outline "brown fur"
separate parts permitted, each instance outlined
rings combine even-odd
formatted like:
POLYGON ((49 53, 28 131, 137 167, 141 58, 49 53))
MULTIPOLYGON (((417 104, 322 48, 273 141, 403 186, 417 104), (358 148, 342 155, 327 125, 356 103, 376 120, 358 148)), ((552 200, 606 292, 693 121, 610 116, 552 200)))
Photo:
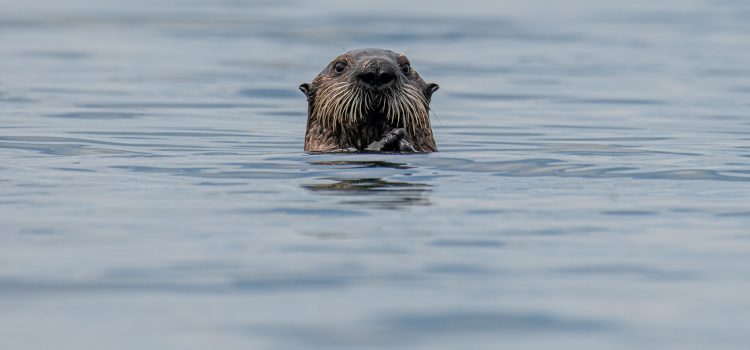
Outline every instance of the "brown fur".
POLYGON ((303 84, 299 87, 308 97, 308 116, 304 151, 313 152, 327 152, 350 149, 362 150, 370 143, 377 141, 393 129, 402 128, 406 130, 406 140, 419 152, 433 152, 437 151, 429 120, 429 105, 432 93, 438 88, 437 84, 426 84, 417 72, 410 68, 408 59, 403 55, 391 51, 376 49, 366 49, 347 52, 333 60, 310 84, 303 84), (386 88, 373 88, 359 80, 357 76, 374 63, 382 65, 391 72, 396 69, 396 79, 386 88), (340 72, 336 70, 337 65, 347 67, 340 72))

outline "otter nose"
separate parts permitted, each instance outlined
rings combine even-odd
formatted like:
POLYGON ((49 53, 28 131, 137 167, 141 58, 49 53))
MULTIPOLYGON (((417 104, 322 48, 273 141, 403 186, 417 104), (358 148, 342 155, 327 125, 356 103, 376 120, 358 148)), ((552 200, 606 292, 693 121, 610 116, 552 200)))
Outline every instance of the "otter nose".
POLYGON ((374 86, 374 87, 386 85, 395 79, 395 74, 388 72, 383 72, 377 70, 370 72, 362 73, 357 76, 361 81, 368 85, 374 86))
POLYGON ((358 79, 366 85, 375 88, 381 88, 387 86, 397 79, 395 67, 391 67, 392 65, 385 61, 379 60, 374 61, 369 63, 355 75, 358 79))

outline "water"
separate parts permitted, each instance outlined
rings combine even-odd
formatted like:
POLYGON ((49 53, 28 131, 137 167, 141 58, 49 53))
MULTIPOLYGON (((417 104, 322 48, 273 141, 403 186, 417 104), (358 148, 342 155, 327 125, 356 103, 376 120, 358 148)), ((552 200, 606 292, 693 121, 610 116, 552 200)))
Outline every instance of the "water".
POLYGON ((4 1, 0 5, 0 333, 4 349, 633 349, 746 349, 750 319, 750 206, 750 5, 743 1, 498 1, 418 2, 278 1, 4 1), (301 152, 307 106, 296 86, 312 79, 329 60, 348 48, 383 47, 406 52, 423 78, 442 84, 433 99, 433 127, 441 153, 426 155, 311 155, 301 152))

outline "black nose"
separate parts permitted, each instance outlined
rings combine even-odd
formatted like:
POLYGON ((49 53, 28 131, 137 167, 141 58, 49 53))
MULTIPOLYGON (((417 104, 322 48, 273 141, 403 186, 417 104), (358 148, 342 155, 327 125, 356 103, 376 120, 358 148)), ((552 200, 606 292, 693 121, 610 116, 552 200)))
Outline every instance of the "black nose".
POLYGON ((355 75, 361 82, 370 87, 377 88, 382 88, 389 85, 396 80, 396 67, 392 64, 383 60, 373 60, 365 64, 365 66, 355 75))
POLYGON ((395 74, 388 72, 383 72, 376 71, 372 72, 362 73, 357 76, 361 81, 368 85, 375 86, 382 86, 386 85, 395 79, 395 74))

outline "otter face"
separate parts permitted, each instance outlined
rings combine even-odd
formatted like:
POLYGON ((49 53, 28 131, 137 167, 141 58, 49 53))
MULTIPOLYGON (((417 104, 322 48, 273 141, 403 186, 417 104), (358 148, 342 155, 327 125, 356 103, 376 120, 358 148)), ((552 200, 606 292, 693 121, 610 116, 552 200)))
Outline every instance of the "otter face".
POLYGON ((361 49, 348 52, 337 57, 328 64, 310 84, 300 84, 300 90, 308 97, 308 123, 305 147, 306 151, 327 151, 350 148, 362 149, 369 143, 395 129, 402 128, 406 130, 406 140, 416 145, 423 144, 418 149, 424 151, 432 151, 436 150, 429 122, 429 105, 433 93, 439 88, 437 84, 425 82, 412 67, 406 56, 389 50, 377 49, 361 49))

